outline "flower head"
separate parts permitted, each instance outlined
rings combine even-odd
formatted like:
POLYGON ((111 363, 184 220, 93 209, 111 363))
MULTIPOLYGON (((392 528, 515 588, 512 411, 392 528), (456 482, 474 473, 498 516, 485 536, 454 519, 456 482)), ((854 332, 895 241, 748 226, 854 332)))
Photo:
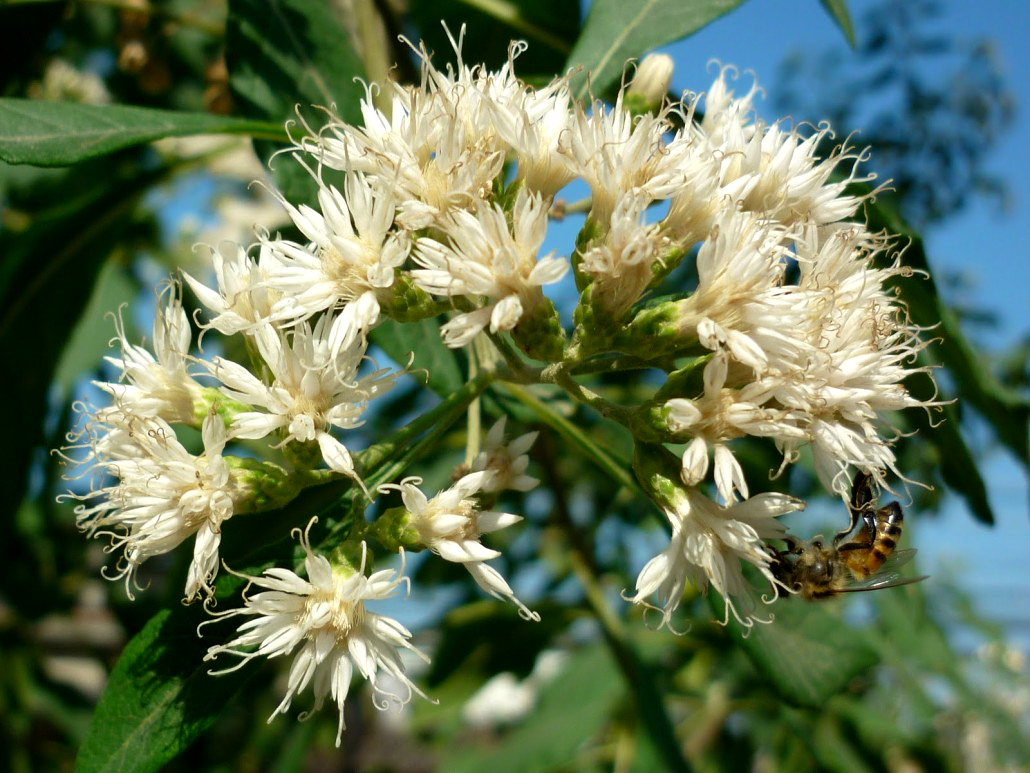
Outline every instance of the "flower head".
POLYGON ((525 474, 529 461, 528 451, 535 441, 539 433, 535 431, 523 434, 507 444, 503 443, 507 417, 503 415, 491 428, 487 434, 483 449, 473 460, 470 466, 471 472, 486 471, 492 474, 483 481, 482 488, 483 492, 498 492, 509 489, 524 492, 531 490, 539 484, 539 480, 525 474))
POLYGON ((324 460, 329 467, 357 479, 350 451, 329 432, 330 428, 351 429, 363 423, 361 417, 370 400, 391 388, 395 375, 380 369, 359 378, 358 370, 364 358, 366 342, 363 337, 335 353, 332 338, 336 322, 328 315, 320 318, 313 328, 304 321, 285 333, 266 322, 254 330, 254 340, 271 376, 266 382, 237 363, 217 356, 204 365, 223 383, 222 391, 233 399, 262 410, 244 411, 235 414, 230 430, 233 437, 259 439, 279 429, 285 434, 281 443, 317 441, 324 460))
POLYGON ((115 406, 92 418, 86 428, 90 450, 82 463, 93 477, 102 476, 86 495, 66 494, 69 498, 85 500, 75 508, 78 527, 92 536, 108 536, 111 540, 110 551, 122 550, 116 577, 125 579, 129 597, 137 569, 148 559, 170 551, 192 536, 196 537, 185 590, 187 600, 195 598, 201 591, 211 593, 211 582, 217 571, 222 523, 232 516, 237 505, 249 497, 250 492, 222 455, 227 437, 222 419, 214 411, 205 418, 202 433, 205 452, 197 457, 189 453, 178 440, 173 429, 163 419, 136 415, 115 406))
POLYGON ((294 529, 306 554, 304 563, 306 579, 286 568, 270 568, 258 577, 244 576, 250 581, 243 594, 244 607, 221 613, 219 617, 245 616, 232 641, 210 647, 204 660, 210 661, 225 653, 241 658, 239 665, 212 674, 223 674, 237 669, 254 658, 288 656, 300 647, 291 664, 286 695, 268 719, 287 712, 295 695, 311 684, 315 702, 312 710, 301 715, 302 720, 321 708, 328 695, 337 703, 339 715, 336 745, 340 746, 344 724, 344 705, 355 669, 372 687, 375 707, 385 710, 391 702, 406 704, 414 694, 427 697, 405 674, 399 650, 407 649, 428 663, 428 658, 410 643, 411 633, 395 619, 369 611, 365 602, 390 598, 407 579, 403 577, 403 556, 400 570, 382 570, 365 577, 366 550, 363 542, 360 566, 333 566, 326 557, 313 551, 307 533, 294 529), (406 688, 402 696, 388 692, 379 682, 384 673, 406 688), (248 597, 252 585, 262 590, 248 597))
POLYGON ((751 563, 773 586, 774 580, 770 566, 774 557, 764 540, 782 536, 785 530, 774 518, 805 507, 801 501, 778 493, 764 493, 728 507, 721 507, 694 489, 680 491, 675 500, 662 507, 672 527, 672 536, 667 549, 650 560, 638 576, 634 594, 626 599, 661 612, 663 625, 667 626, 682 597, 687 582, 693 582, 704 591, 710 585, 725 599, 726 623, 731 612, 741 625, 750 628, 754 621, 769 622, 755 616, 753 592, 742 571, 742 562, 751 563), (657 595, 658 607, 646 600, 653 595, 657 595))
POLYGON ((202 388, 187 371, 192 334, 188 318, 182 307, 179 284, 170 281, 160 293, 166 302, 157 304, 153 326, 153 354, 143 346, 129 343, 120 316, 116 318, 116 338, 121 348, 121 356, 107 356, 106 360, 121 371, 118 382, 94 382, 98 387, 112 396, 119 406, 114 411, 128 411, 138 416, 159 417, 171 422, 194 423, 194 402, 200 395, 202 388))
POLYGON ((335 345, 341 349, 349 347, 378 321, 380 309, 378 295, 393 285, 395 269, 404 263, 410 250, 410 237, 406 231, 394 228, 395 200, 389 190, 375 190, 364 176, 355 172, 347 176, 343 192, 317 178, 319 210, 303 205, 295 207, 279 195, 294 223, 309 241, 304 245, 280 238, 265 240, 265 246, 277 256, 278 264, 269 273, 269 282, 282 294, 270 312, 272 318, 286 325, 306 319, 323 310, 339 310, 335 345))
POLYGON ((441 329, 448 346, 462 346, 489 324, 490 332, 507 331, 515 327, 523 316, 544 301, 541 286, 559 281, 568 269, 568 262, 551 254, 538 258, 537 253, 545 238, 547 225, 547 207, 539 196, 521 191, 516 199, 510 225, 503 209, 496 205, 482 205, 474 212, 455 212, 443 227, 449 239, 443 242, 428 238, 419 240, 414 259, 424 268, 411 271, 415 282, 429 293, 442 296, 484 296, 487 303, 474 311, 457 316, 441 329))
POLYGON ((399 485, 387 484, 379 487, 380 492, 385 493, 392 489, 398 489, 409 515, 408 525, 417 533, 419 542, 444 559, 464 565, 480 587, 494 597, 514 603, 523 619, 539 621, 539 615, 531 611, 515 597, 513 590, 496 569, 485 562, 500 556, 501 552, 485 547, 481 541, 481 535, 505 528, 522 520, 521 516, 509 513, 481 510, 475 496, 487 486, 496 483, 495 473, 489 469, 466 474, 450 487, 429 499, 418 487, 422 480, 416 477, 405 478, 399 485))

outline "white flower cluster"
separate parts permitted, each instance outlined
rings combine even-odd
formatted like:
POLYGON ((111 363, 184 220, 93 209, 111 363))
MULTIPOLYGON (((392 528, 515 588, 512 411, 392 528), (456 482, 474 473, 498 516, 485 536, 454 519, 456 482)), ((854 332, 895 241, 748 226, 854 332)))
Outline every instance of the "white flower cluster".
MULTIPOLYGON (((398 374, 368 365, 368 334, 387 315, 403 321, 453 313, 440 332, 447 346, 462 347, 483 331, 516 345, 576 397, 572 367, 597 357, 625 356, 666 370, 669 383, 634 415, 651 415, 649 442, 683 443, 674 491, 647 490, 671 522, 672 542, 640 574, 632 601, 646 605, 656 594, 667 624, 688 580, 715 587, 738 620, 750 625, 752 605, 741 565, 749 562, 772 583, 774 554, 765 542, 785 535, 775 518, 804 504, 783 495, 752 496, 732 442, 747 435, 772 439, 790 464, 807 444, 825 486, 846 496, 852 469, 881 478, 897 468, 882 414, 922 404, 902 386, 923 343, 885 282, 900 270, 884 239, 851 220, 863 198, 847 193, 862 155, 843 145, 822 157, 829 127, 801 130, 757 119, 750 94, 735 98, 724 69, 704 99, 704 117, 695 121, 700 96, 643 113, 625 89, 612 106, 573 101, 566 77, 535 90, 513 75, 517 44, 497 73, 461 62, 459 40, 457 67, 437 70, 423 48, 419 85, 387 84, 390 109, 376 108, 370 87, 361 106, 362 126, 331 122, 297 140, 291 152, 318 183, 317 207, 279 199, 305 241, 261 232, 255 250, 212 251, 213 283, 185 274, 185 280, 211 315, 200 327, 244 338, 253 364, 191 355, 191 328, 174 288, 154 322, 154 355, 119 335, 118 382, 100 384, 114 405, 89 411, 85 465, 99 475, 79 508, 80 525, 123 551, 120 574, 130 579, 142 562, 196 535, 186 595, 212 594, 222 522, 256 507, 254 470, 224 453, 227 442, 269 439, 295 467, 314 461, 366 488, 343 433, 360 425, 371 400, 389 390, 398 374), (590 210, 571 259, 541 253, 558 192, 577 178, 590 188, 590 210), (544 291, 572 267, 582 293, 570 337, 544 291), (696 266, 697 288, 660 303, 639 304, 682 263, 696 266), (175 438, 174 423, 202 428, 204 452, 195 457, 175 438), (721 504, 700 493, 710 469, 721 504)), ((382 670, 416 693, 397 656, 411 636, 398 622, 366 611, 363 602, 386 597, 403 581, 400 572, 365 575, 364 541, 360 566, 334 565, 314 551, 304 535, 307 580, 282 567, 248 579, 263 590, 230 614, 251 616, 233 641, 210 650, 245 658, 296 654, 279 714, 311 682, 317 708, 330 694, 341 710, 355 665, 382 699, 376 676, 382 670)), ((504 444, 504 421, 489 431, 485 449, 450 487, 430 498, 411 476, 377 490, 400 492, 404 505, 378 536, 393 549, 422 549, 463 565, 486 593, 515 604, 523 618, 537 620, 493 565, 501 553, 483 545, 481 536, 516 523, 520 516, 490 509, 497 491, 528 491, 539 482, 525 474, 534 432, 504 444)), ((295 471, 264 468, 280 487, 295 471)), ((640 71, 667 78, 669 67, 646 65, 640 71)))

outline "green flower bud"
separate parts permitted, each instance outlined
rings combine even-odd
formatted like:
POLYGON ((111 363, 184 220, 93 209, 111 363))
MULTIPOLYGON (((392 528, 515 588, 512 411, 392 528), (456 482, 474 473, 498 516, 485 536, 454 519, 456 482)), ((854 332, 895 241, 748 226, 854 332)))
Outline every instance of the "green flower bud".
POLYGON ((223 456, 240 496, 236 498, 235 513, 258 512, 282 507, 294 499, 303 487, 305 481, 300 477, 271 462, 248 458, 229 456, 223 456))
POLYGON ((251 406, 229 398, 216 387, 204 387, 195 397, 193 409, 194 426, 198 428, 203 425, 204 420, 210 413, 214 413, 220 417, 224 425, 228 429, 237 413, 253 410, 251 406))
POLYGON ((624 105, 634 116, 649 113, 657 113, 661 108, 669 89, 674 69, 673 59, 668 54, 649 54, 642 59, 624 97, 624 105))
POLYGON ((636 442, 634 447, 633 466, 634 472, 644 491, 660 507, 674 509, 686 496, 680 477, 681 460, 661 445, 642 442, 636 442))
POLYGON ((376 296, 384 315, 401 322, 411 322, 433 317, 451 308, 449 304, 434 298, 416 285, 409 275, 398 269, 392 286, 381 291, 376 296))
POLYGON ((386 549, 392 552, 397 552, 402 548, 415 553, 424 547, 421 542, 418 533, 411 524, 411 515, 405 507, 395 507, 389 509, 379 516, 370 527, 369 531, 379 542, 386 549))
POLYGON ((565 334, 558 311, 550 300, 545 297, 531 309, 525 310, 512 332, 513 339, 525 353, 532 358, 552 362, 562 360, 566 341, 565 334))

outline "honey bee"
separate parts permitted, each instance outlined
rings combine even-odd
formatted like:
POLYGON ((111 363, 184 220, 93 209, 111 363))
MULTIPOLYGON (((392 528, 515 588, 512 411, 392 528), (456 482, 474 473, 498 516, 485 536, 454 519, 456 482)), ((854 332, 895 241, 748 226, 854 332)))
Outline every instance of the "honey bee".
POLYGON ((789 538, 787 551, 778 551, 772 567, 774 577, 787 588, 797 591, 804 599, 828 599, 841 593, 869 591, 919 582, 927 577, 902 577, 896 570, 915 556, 916 550, 895 550, 903 528, 903 510, 896 501, 879 508, 875 500, 871 475, 860 471, 855 477, 848 507, 850 518, 848 527, 836 535, 829 547, 825 547, 819 537, 805 543, 789 538), (852 541, 844 542, 860 522, 862 526, 852 541))

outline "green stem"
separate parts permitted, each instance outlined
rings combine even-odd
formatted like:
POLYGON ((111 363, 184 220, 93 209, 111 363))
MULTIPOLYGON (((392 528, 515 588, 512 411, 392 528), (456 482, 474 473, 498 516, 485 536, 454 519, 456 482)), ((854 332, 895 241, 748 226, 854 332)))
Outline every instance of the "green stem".
POLYGON ((523 386, 511 383, 497 384, 498 389, 505 391, 532 410, 542 422, 553 429, 605 473, 632 492, 638 492, 640 487, 630 471, 627 463, 617 461, 585 436, 581 429, 538 398, 523 386))
POLYGON ((395 474, 388 476, 383 474, 384 465, 388 466, 386 460, 395 455, 398 449, 409 447, 417 437, 433 427, 434 433, 443 423, 448 427, 464 414, 469 404, 479 396, 498 376, 492 371, 484 371, 457 390, 437 406, 416 418, 399 430, 388 440, 370 447, 354 456, 359 472, 365 471, 369 479, 370 486, 379 485, 391 479, 395 474))
POLYGON ((518 351, 504 335, 488 333, 489 338, 503 358, 511 373, 504 379, 508 381, 517 381, 524 384, 533 384, 541 382, 543 369, 529 365, 518 351))
POLYGON ((584 591, 588 605, 599 623, 606 643, 624 677, 627 688, 637 705, 640 724, 665 762, 665 769, 672 771, 688 771, 689 766, 685 759, 672 722, 665 709, 664 699, 650 669, 634 647, 622 622, 614 612, 605 595, 594 560, 593 548, 587 535, 575 525, 563 493, 565 489, 556 472, 557 466, 549 439, 545 435, 541 440, 541 452, 550 458, 544 468, 551 490, 555 493, 557 523, 569 546, 567 557, 584 591))
POLYGON ((604 417, 615 421, 626 426, 631 419, 632 411, 609 401, 590 389, 576 382, 568 373, 567 367, 563 362, 545 368, 541 375, 541 381, 557 384, 566 390, 574 399, 595 409, 604 417))

